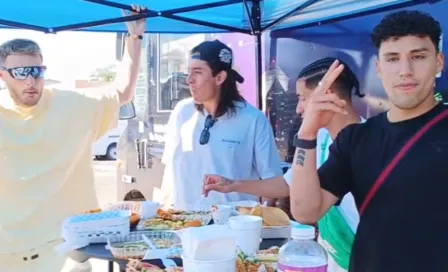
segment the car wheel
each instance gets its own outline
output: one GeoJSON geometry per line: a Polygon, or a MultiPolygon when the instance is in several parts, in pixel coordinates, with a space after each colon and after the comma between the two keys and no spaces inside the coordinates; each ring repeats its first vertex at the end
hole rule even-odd
{"type": "Polygon", "coordinates": [[[106,158],[109,160],[116,160],[117,158],[117,147],[115,143],[110,145],[109,146],[107,150],[106,158]]]}

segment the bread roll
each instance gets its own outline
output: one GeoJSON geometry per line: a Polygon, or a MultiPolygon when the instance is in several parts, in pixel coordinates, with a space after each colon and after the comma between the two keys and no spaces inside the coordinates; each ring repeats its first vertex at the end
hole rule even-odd
{"type": "Polygon", "coordinates": [[[287,226],[290,224],[290,220],[288,215],[282,210],[278,208],[274,207],[262,207],[262,212],[263,222],[268,226],[287,226]]]}

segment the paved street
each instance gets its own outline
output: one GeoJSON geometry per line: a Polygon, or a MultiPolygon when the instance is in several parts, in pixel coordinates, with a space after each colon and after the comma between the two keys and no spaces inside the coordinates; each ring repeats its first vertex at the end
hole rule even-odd
{"type": "MultiPolygon", "coordinates": [[[[116,196],[116,161],[94,161],[95,177],[96,190],[99,202],[101,207],[104,207],[106,205],[117,201],[116,196]]],[[[107,272],[107,262],[103,261],[95,260],[91,260],[92,267],[94,272],[107,272]]],[[[62,272],[69,272],[73,268],[74,262],[70,260],[68,260],[62,272]]],[[[114,270],[118,272],[118,267],[114,270]]]]}
{"type": "Polygon", "coordinates": [[[103,207],[109,203],[113,203],[117,201],[116,196],[116,161],[94,161],[95,179],[96,188],[98,200],[101,207],[103,207]]]}

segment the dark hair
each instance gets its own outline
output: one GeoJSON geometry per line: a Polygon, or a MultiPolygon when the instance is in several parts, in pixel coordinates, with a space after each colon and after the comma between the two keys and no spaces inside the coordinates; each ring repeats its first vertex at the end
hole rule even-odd
{"type": "MultiPolygon", "coordinates": [[[[314,62],[303,68],[298,76],[297,80],[304,79],[305,81],[305,86],[310,89],[316,88],[319,82],[323,77],[333,63],[337,58],[327,57],[314,62]]],[[[351,93],[354,88],[355,94],[360,97],[364,97],[364,94],[360,94],[360,84],[358,78],[348,65],[342,61],[338,59],[339,63],[344,65],[344,69],[343,71],[333,84],[337,92],[342,96],[349,99],[351,98],[351,93]]]]}
{"type": "Polygon", "coordinates": [[[376,25],[371,35],[372,40],[377,49],[379,49],[382,43],[390,39],[394,39],[407,36],[415,36],[423,38],[425,37],[429,37],[434,45],[437,53],[439,50],[439,44],[442,31],[441,30],[440,23],[428,14],[420,11],[411,11],[405,10],[403,11],[399,11],[385,16],[378,25],[376,25]]]}
{"type": "MultiPolygon", "coordinates": [[[[225,80],[221,86],[220,95],[216,112],[215,118],[219,117],[227,113],[234,114],[236,111],[236,106],[234,102],[247,102],[240,93],[237,87],[237,83],[234,75],[231,70],[223,70],[227,72],[227,76],[225,80]]],[[[211,68],[213,77],[215,77],[222,71],[212,65],[208,64],[209,67],[211,68]]],[[[203,110],[203,105],[199,104],[195,104],[196,109],[202,112],[203,110]]],[[[196,47],[191,50],[191,54],[198,52],[198,47],[196,47]]]]}

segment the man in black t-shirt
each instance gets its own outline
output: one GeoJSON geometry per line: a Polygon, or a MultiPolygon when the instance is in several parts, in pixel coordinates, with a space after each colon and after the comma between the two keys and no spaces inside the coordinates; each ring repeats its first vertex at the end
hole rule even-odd
{"type": "Polygon", "coordinates": [[[441,33],[440,24],[429,15],[416,11],[400,11],[386,16],[374,29],[372,39],[378,50],[377,71],[390,102],[390,110],[369,119],[366,123],[350,125],[341,131],[330,148],[329,158],[317,171],[315,142],[318,129],[325,126],[337,114],[344,114],[346,102],[328,89],[344,68],[336,61],[311,95],[304,119],[295,140],[297,149],[293,166],[293,182],[291,188],[291,210],[295,219],[302,223],[316,222],[320,218],[348,192],[352,193],[362,214],[353,246],[349,272],[397,272],[448,271],[447,251],[448,237],[446,230],[448,219],[444,198],[448,191],[448,118],[442,119],[419,138],[402,158],[373,196],[367,206],[363,205],[367,195],[382,172],[413,135],[448,108],[434,98],[434,87],[436,75],[443,70],[444,58],[438,49],[441,33]]]}

